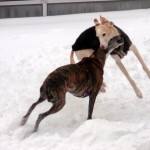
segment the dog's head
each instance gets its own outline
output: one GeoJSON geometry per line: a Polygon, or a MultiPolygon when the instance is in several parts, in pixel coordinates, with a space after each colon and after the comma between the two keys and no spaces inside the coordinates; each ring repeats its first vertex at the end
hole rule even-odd
{"type": "Polygon", "coordinates": [[[113,23],[108,21],[106,18],[100,16],[100,19],[101,23],[96,19],[94,19],[96,34],[96,35],[98,38],[100,42],[100,48],[105,49],[109,48],[108,47],[108,44],[110,40],[114,37],[119,36],[119,33],[117,29],[115,28],[113,23]]]}

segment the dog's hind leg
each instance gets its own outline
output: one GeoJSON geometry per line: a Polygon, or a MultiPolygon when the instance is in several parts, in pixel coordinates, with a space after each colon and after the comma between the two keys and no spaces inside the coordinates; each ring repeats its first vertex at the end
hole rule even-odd
{"type": "Polygon", "coordinates": [[[39,115],[34,128],[33,131],[34,132],[36,132],[38,129],[40,123],[43,119],[49,115],[53,114],[61,110],[65,104],[65,97],[64,99],[57,101],[54,103],[50,110],[44,113],[39,114],[39,115]]]}
{"type": "Polygon", "coordinates": [[[29,109],[27,113],[22,119],[20,124],[21,126],[25,125],[28,119],[28,118],[33,110],[37,105],[45,100],[43,97],[40,97],[37,102],[33,103],[29,109]]]}
{"type": "Polygon", "coordinates": [[[130,47],[130,49],[135,55],[141,64],[143,68],[143,69],[146,73],[150,80],[150,71],[143,60],[138,50],[134,44],[133,43],[130,47]]]}
{"type": "Polygon", "coordinates": [[[136,94],[139,98],[142,98],[142,94],[140,90],[138,88],[135,82],[134,83],[134,79],[133,81],[132,79],[124,66],[121,61],[120,57],[117,55],[112,55],[112,57],[116,62],[117,65],[124,74],[130,83],[134,90],[136,94]]]}

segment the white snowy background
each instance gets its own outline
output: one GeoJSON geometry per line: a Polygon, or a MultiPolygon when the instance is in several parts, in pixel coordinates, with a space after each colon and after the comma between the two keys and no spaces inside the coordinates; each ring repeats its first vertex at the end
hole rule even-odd
{"type": "Polygon", "coordinates": [[[31,104],[37,100],[39,96],[39,89],[47,75],[52,71],[58,67],[69,63],[71,46],[82,31],[94,25],[93,20],[101,15],[112,21],[127,33],[140,52],[145,62],[150,70],[150,9],[125,11],[94,13],[60,16],[30,18],[8,19],[1,19],[0,22],[0,150],[150,150],[150,81],[140,64],[131,51],[127,56],[122,60],[130,74],[137,84],[143,94],[143,99],[138,99],[133,90],[124,76],[118,68],[111,57],[107,59],[104,78],[107,85],[107,92],[103,94],[98,94],[92,120],[87,121],[88,98],[77,98],[67,93],[65,107],[59,112],[44,119],[40,124],[39,131],[33,134],[29,134],[32,130],[39,113],[47,111],[52,105],[46,101],[37,106],[31,115],[26,125],[22,127],[19,125],[22,117],[27,111],[31,104]]]}

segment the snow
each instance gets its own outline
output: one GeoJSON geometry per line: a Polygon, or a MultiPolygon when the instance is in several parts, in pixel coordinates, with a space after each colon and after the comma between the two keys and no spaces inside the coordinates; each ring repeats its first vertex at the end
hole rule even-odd
{"type": "Polygon", "coordinates": [[[26,112],[31,104],[37,100],[39,95],[39,89],[46,76],[52,71],[58,67],[68,63],[72,44],[80,33],[87,28],[94,25],[93,19],[98,18],[100,14],[113,22],[127,33],[138,48],[146,64],[150,69],[150,9],[139,10],[95,13],[60,16],[30,18],[8,19],[0,19],[0,83],[0,150],[7,150],[81,150],[150,150],[150,81],[146,74],[143,70],[139,62],[131,52],[122,60],[130,74],[137,84],[143,94],[143,99],[138,99],[135,94],[132,88],[113,60],[109,57],[106,64],[104,78],[107,85],[106,93],[98,95],[95,106],[92,120],[86,120],[87,116],[88,98],[77,98],[67,93],[65,107],[59,112],[44,119],[41,123],[38,132],[30,134],[33,128],[39,113],[47,111],[51,107],[51,103],[45,102],[37,106],[31,115],[26,125],[22,127],[19,125],[22,117],[26,112]]]}

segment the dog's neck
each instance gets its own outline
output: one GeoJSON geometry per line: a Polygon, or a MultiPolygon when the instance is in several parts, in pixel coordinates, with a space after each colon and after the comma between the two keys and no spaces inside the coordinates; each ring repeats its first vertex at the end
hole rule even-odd
{"type": "Polygon", "coordinates": [[[106,51],[99,48],[96,52],[93,53],[90,57],[94,58],[100,62],[103,67],[104,67],[105,63],[106,57],[107,52],[106,51]]]}

